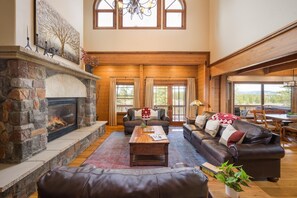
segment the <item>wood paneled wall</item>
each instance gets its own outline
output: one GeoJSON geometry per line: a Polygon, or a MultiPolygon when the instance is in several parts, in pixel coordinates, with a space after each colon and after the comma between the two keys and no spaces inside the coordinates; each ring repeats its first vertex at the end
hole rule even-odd
{"type": "MultiPolygon", "coordinates": [[[[203,76],[203,72],[198,72],[200,67],[196,66],[179,66],[175,65],[169,66],[161,66],[153,65],[149,66],[137,65],[124,65],[120,66],[107,65],[103,66],[99,66],[95,68],[94,73],[95,75],[100,76],[101,79],[97,85],[98,92],[97,105],[97,115],[99,116],[99,120],[108,120],[109,110],[109,83],[111,77],[115,77],[123,79],[136,78],[140,78],[141,100],[143,107],[145,94],[144,92],[145,80],[148,77],[153,78],[157,80],[162,80],[166,81],[170,80],[174,81],[179,80],[186,80],[186,78],[194,78],[198,79],[201,78],[206,79],[203,76]]],[[[201,83],[199,79],[199,84],[197,80],[197,82],[199,85],[199,89],[202,93],[206,92],[200,88],[200,86],[204,86],[204,79],[201,83]]],[[[118,118],[119,124],[123,115],[118,114],[118,118]]],[[[203,96],[201,100],[204,101],[204,96],[203,96]]]]}

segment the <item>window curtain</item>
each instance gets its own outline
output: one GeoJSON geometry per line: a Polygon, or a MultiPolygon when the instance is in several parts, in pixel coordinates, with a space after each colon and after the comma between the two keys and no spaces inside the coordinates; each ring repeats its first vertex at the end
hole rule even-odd
{"type": "Polygon", "coordinates": [[[145,96],[145,107],[152,108],[153,108],[153,90],[154,82],[153,78],[147,78],[146,81],[145,96]]]}
{"type": "Polygon", "coordinates": [[[134,81],[134,103],[133,101],[134,105],[134,108],[140,108],[140,82],[139,78],[135,78],[134,81]]]}
{"type": "Polygon", "coordinates": [[[195,82],[195,78],[187,78],[187,94],[186,92],[187,97],[185,98],[187,98],[186,103],[186,116],[189,117],[195,117],[195,110],[196,110],[194,106],[190,106],[190,103],[195,100],[196,100],[196,93],[195,82]]]}
{"type": "Polygon", "coordinates": [[[117,121],[116,104],[116,97],[117,99],[116,92],[116,78],[110,78],[110,85],[109,102],[109,124],[110,126],[114,126],[117,125],[117,121]]]}

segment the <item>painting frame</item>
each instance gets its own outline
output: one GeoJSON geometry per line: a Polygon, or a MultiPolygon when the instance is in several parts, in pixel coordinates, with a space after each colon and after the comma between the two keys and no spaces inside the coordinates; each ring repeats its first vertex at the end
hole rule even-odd
{"type": "Polygon", "coordinates": [[[41,48],[49,50],[55,50],[55,54],[65,59],[75,63],[79,65],[80,63],[80,33],[65,19],[45,0],[34,0],[34,44],[41,48]]]}

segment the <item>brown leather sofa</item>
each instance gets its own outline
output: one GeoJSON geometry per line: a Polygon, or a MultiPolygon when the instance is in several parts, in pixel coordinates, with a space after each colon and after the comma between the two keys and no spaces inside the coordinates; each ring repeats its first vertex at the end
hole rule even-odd
{"type": "Polygon", "coordinates": [[[89,166],[81,167],[67,167],[63,166],[52,170],[41,177],[37,183],[39,197],[44,198],[100,198],[162,198],[166,197],[175,198],[207,198],[208,194],[207,177],[199,170],[190,167],[172,168],[142,169],[100,169],[89,166]]]}
{"type": "MultiPolygon", "coordinates": [[[[142,109],[140,108],[131,108],[129,109],[128,109],[127,113],[123,118],[124,131],[126,135],[128,134],[132,134],[133,131],[135,126],[140,126],[143,122],[143,120],[138,119],[134,119],[134,111],[137,110],[142,109]]],[[[166,134],[168,134],[169,128],[169,124],[170,120],[168,116],[166,115],[165,110],[166,109],[154,109],[152,110],[157,110],[159,111],[160,119],[157,119],[147,120],[146,123],[148,126],[162,126],[163,129],[166,134]]]]}
{"type": "MultiPolygon", "coordinates": [[[[236,129],[246,133],[245,137],[242,144],[234,144],[228,147],[219,143],[219,140],[225,128],[221,127],[214,138],[204,131],[204,129],[199,129],[193,122],[188,124],[183,124],[183,132],[184,136],[206,160],[214,165],[218,166],[222,163],[228,161],[237,165],[242,165],[244,170],[255,179],[261,179],[266,178],[271,181],[277,181],[280,176],[280,165],[281,159],[285,154],[284,150],[280,145],[280,136],[264,128],[241,120],[235,120],[232,125],[236,129]]],[[[209,117],[215,113],[212,112],[203,112],[209,117]]]]}

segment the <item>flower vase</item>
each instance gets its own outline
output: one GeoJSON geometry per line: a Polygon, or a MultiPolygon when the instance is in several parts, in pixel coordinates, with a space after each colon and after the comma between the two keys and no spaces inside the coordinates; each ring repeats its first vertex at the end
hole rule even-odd
{"type": "Polygon", "coordinates": [[[238,192],[226,185],[225,186],[225,192],[228,197],[233,198],[239,198],[239,192],[238,192]]]}
{"type": "Polygon", "coordinates": [[[85,71],[90,72],[88,73],[93,73],[93,67],[91,65],[87,64],[85,66],[85,71]]]}

